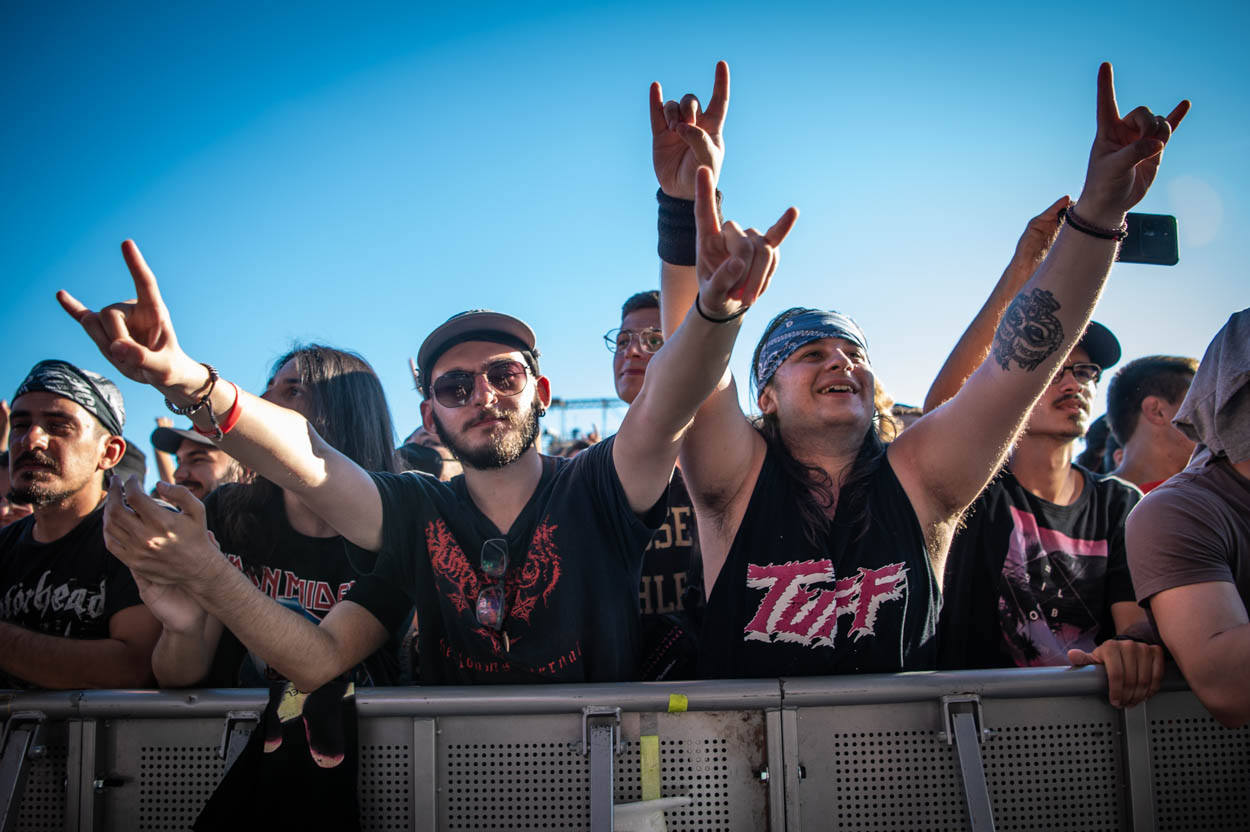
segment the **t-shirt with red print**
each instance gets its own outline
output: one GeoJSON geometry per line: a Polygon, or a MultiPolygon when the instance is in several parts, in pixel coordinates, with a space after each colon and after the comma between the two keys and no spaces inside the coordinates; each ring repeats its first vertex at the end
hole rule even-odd
{"type": "Polygon", "coordinates": [[[511,529],[502,534],[474,503],[461,476],[445,484],[420,473],[372,474],[383,502],[383,543],[373,573],[359,579],[347,598],[367,608],[390,632],[402,627],[416,605],[421,683],[432,684],[624,681],[636,678],[639,642],[638,588],[646,543],[666,513],[663,498],[641,518],[633,512],[614,468],[611,437],[571,459],[544,457],[541,480],[511,529]],[[481,554],[485,540],[503,537],[508,543],[508,568],[503,577],[505,608],[502,630],[497,631],[478,622],[477,601],[480,590],[496,582],[482,570],[481,554]]]}
{"type": "Polygon", "coordinates": [[[1084,483],[1080,496],[1070,505],[1053,504],[1027,491],[1008,470],[1001,471],[967,512],[965,527],[956,534],[948,559],[943,583],[943,607],[939,630],[939,666],[946,669],[1056,665],[1068,665],[1068,649],[1091,650],[1115,633],[1111,604],[1135,600],[1125,552],[1125,520],[1142,494],[1131,484],[1112,476],[1100,477],[1074,464],[1084,483]]]}
{"type": "Polygon", "coordinates": [[[816,547],[806,539],[798,506],[798,485],[787,475],[771,449],[765,457],[749,504],[723,566],[709,596],[704,617],[698,671],[701,678],[739,678],[894,672],[934,668],[938,591],[918,517],[884,453],[864,487],[869,521],[864,526],[851,508],[840,501],[822,546],[816,547]]]}

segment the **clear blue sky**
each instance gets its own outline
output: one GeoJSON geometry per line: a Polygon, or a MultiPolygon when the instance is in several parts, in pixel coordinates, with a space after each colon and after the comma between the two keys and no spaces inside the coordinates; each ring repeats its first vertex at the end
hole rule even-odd
{"type": "MultiPolygon", "coordinates": [[[[114,4],[9,2],[0,7],[0,52],[7,116],[0,124],[5,349],[0,395],[6,398],[37,359],[59,357],[108,373],[104,360],[53,299],[65,287],[94,307],[132,295],[118,243],[133,236],[157,273],[184,349],[257,392],[270,362],[296,340],[321,340],[362,352],[382,376],[401,438],[419,419],[406,361],[429,330],[462,308],[490,307],[516,314],[535,326],[556,396],[613,396],[610,361],[599,335],[617,323],[622,299],[656,283],[654,179],[650,169],[647,86],[660,79],[668,96],[709,93],[715,59],[728,59],[734,76],[722,188],[727,216],[764,228],[790,203],[803,211],[771,290],[747,321],[733,367],[742,377],[754,342],[772,313],[795,304],[835,307],[856,316],[868,333],[876,371],[899,400],[919,403],[942,360],[995,281],[1025,221],[1063,193],[1078,194],[1093,129],[1095,72],[1100,59],[1114,62],[1122,109],[1142,104],[1165,113],[1183,96],[1195,102],[1140,210],[1179,216],[1182,262],[1174,268],[1118,265],[1096,316],[1118,333],[1127,358],[1158,352],[1199,355],[1230,312],[1247,305],[1245,229],[1250,225],[1250,55],[1246,4],[891,4],[875,9],[817,4],[660,3],[577,6],[363,4],[114,4]]],[[[130,416],[127,435],[143,444],[163,406],[152,390],[122,381],[130,416]]],[[[581,411],[567,426],[602,421],[599,411],[581,411]]]]}

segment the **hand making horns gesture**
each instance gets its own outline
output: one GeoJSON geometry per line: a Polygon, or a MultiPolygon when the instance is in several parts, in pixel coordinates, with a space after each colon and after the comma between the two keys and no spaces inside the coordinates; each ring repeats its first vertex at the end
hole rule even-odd
{"type": "Polygon", "coordinates": [[[650,88],[650,116],[653,139],[653,166],[662,191],[673,198],[694,199],[696,171],[701,165],[710,168],[714,185],[718,179],[724,155],[723,127],[729,100],[729,68],[723,60],[716,67],[713,91],[706,110],[701,109],[698,97],[688,93],[679,101],[664,101],[660,83],[654,82],[650,88]]]}
{"type": "Polygon", "coordinates": [[[122,245],[123,255],[134,281],[136,298],[111,304],[96,314],[67,291],[57,292],[57,299],[69,315],[78,321],[106,358],[129,379],[163,388],[171,386],[184,376],[203,378],[203,368],[188,358],[180,349],[168,311],[162,299],[156,279],[133,240],[126,240],[122,245]]]}
{"type": "Polygon", "coordinates": [[[790,207],[773,226],[762,235],[754,228],[742,229],[732,220],[722,225],[717,218],[712,171],[703,165],[696,171],[695,214],[698,235],[696,273],[699,285],[698,304],[704,317],[721,320],[735,318],[751,306],[766,289],[779,261],[778,247],[789,233],[798,217],[798,208],[790,207]]]}
{"type": "Polygon", "coordinates": [[[1078,202],[1079,216],[1104,227],[1118,227],[1124,215],[1145,196],[1156,176],[1166,144],[1190,108],[1189,100],[1182,100],[1167,117],[1154,114],[1142,105],[1121,118],[1116,100],[1112,67],[1108,62],[1099,67],[1097,90],[1097,131],[1091,150],[1084,189],[1078,202]]]}

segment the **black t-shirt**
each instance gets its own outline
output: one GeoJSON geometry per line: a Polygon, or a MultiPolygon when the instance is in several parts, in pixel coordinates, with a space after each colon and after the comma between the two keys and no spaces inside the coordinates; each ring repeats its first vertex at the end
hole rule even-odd
{"type": "Polygon", "coordinates": [[[383,543],[374,572],[357,583],[347,598],[367,608],[390,631],[406,625],[414,603],[417,609],[420,674],[422,684],[615,681],[635,679],[639,641],[638,587],[645,545],[664,514],[663,498],[641,518],[631,510],[612,459],[613,437],[570,459],[544,457],[541,480],[511,529],[502,535],[474,504],[461,476],[446,484],[419,474],[372,474],[384,502],[383,543]],[[485,539],[506,537],[510,562],[504,579],[506,610],[502,632],[479,624],[475,611],[479,589],[492,583],[481,569],[481,552],[485,539]]]}
{"type": "MultiPolygon", "coordinates": [[[[253,486],[229,484],[218,487],[205,501],[207,523],[230,562],[246,574],[253,584],[279,603],[317,624],[349,591],[357,580],[372,568],[377,556],[349,545],[343,537],[318,538],[301,535],[289,525],[281,491],[276,489],[257,515],[262,531],[248,541],[235,539],[222,521],[223,499],[234,490],[253,486]]],[[[283,677],[253,654],[228,629],[223,632],[208,674],[201,684],[216,687],[263,687],[283,677]]],[[[360,685],[393,685],[398,681],[399,639],[403,634],[393,630],[390,641],[347,674],[346,679],[360,685]]]]}
{"type": "Polygon", "coordinates": [[[703,605],[697,533],[693,508],[680,470],[675,468],[669,490],[667,515],[646,546],[639,595],[639,599],[644,627],[652,620],[671,613],[695,610],[703,605]]]}
{"type": "MultiPolygon", "coordinates": [[[[138,591],[128,568],[107,551],[103,537],[103,509],[102,505],[57,541],[38,543],[33,536],[35,516],[29,515],[0,530],[0,619],[43,634],[76,639],[101,639],[109,637],[109,620],[116,612],[141,603],[138,591]]],[[[29,687],[25,683],[0,672],[0,687],[29,687]]]]}
{"type": "Polygon", "coordinates": [[[1084,488],[1075,502],[1063,507],[1034,496],[1006,469],[999,473],[968,511],[964,527],[955,536],[945,570],[938,661],[943,669],[1053,665],[1068,665],[1067,649],[1090,650],[1115,633],[1111,604],[1134,599],[1124,546],[1125,519],[1142,494],[1129,483],[1111,476],[1100,477],[1076,465],[1072,466],[1084,477],[1084,488]]]}
{"type": "Polygon", "coordinates": [[[699,673],[702,678],[738,678],[893,672],[932,669],[936,660],[935,634],[939,603],[938,589],[919,521],[886,456],[865,484],[870,522],[860,530],[845,499],[839,502],[823,550],[816,550],[805,538],[797,501],[800,486],[785,475],[771,449],[765,458],[749,504],[724,565],[708,599],[704,617],[699,673]]]}
{"type": "Polygon", "coordinates": [[[668,492],[668,514],[647,545],[639,594],[642,621],[640,678],[645,681],[686,679],[695,678],[698,652],[697,638],[703,610],[702,564],[693,509],[680,469],[675,468],[668,492]]]}

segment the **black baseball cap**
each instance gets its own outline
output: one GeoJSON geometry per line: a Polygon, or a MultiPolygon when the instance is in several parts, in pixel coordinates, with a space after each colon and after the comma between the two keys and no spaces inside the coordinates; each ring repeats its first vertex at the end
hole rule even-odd
{"type": "Polygon", "coordinates": [[[422,393],[429,396],[430,373],[437,360],[449,349],[461,343],[472,341],[483,341],[505,345],[522,352],[535,376],[539,376],[538,357],[535,334],[529,325],[515,317],[490,310],[469,310],[453,316],[429,334],[420,347],[417,356],[418,377],[422,393]]]}
{"type": "Polygon", "coordinates": [[[151,443],[157,450],[167,453],[176,455],[181,444],[184,440],[188,440],[196,444],[215,449],[217,447],[210,439],[191,430],[162,427],[157,427],[151,435],[151,443]]]}
{"type": "Polygon", "coordinates": [[[1091,320],[1077,345],[1086,351],[1092,363],[1096,364],[1104,371],[1115,365],[1120,360],[1122,353],[1118,340],[1106,326],[1091,320]]]}

